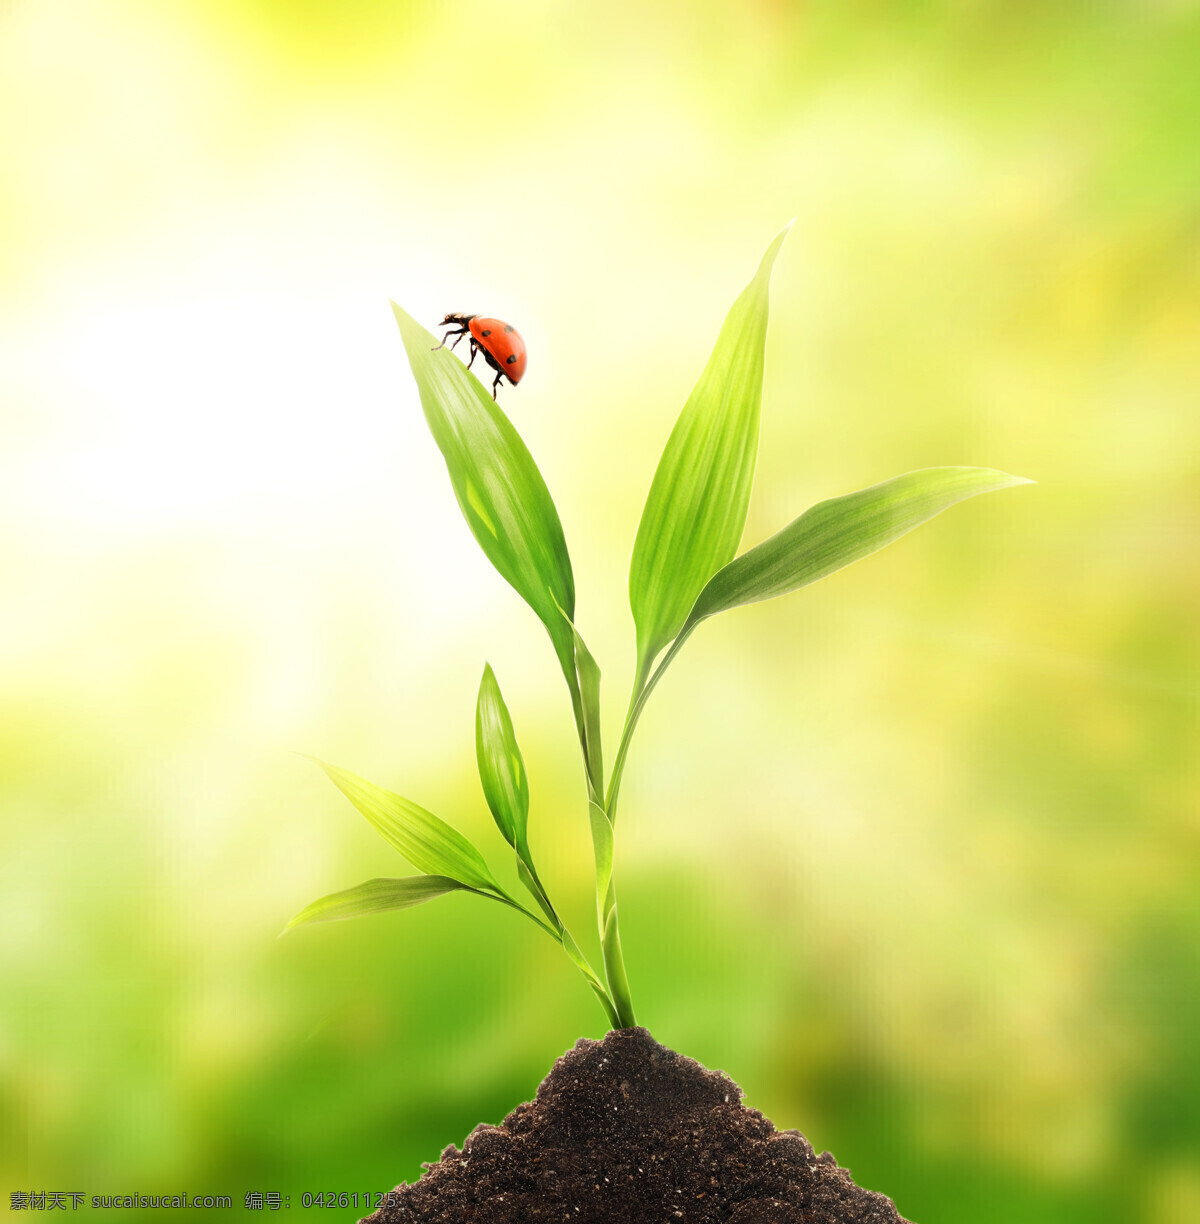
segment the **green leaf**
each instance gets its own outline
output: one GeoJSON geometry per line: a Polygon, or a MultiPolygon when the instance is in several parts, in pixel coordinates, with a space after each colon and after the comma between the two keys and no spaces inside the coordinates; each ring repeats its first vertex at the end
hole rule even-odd
{"type": "Polygon", "coordinates": [[[757,454],[770,275],[790,223],[770,244],[753,279],[731,307],[709,360],[672,430],[654,477],[636,537],[630,569],[629,596],[637,632],[638,676],[643,679],[658,652],[678,634],[699,592],[714,573],[734,556],[744,529],[757,454]]]}
{"type": "Polygon", "coordinates": [[[560,606],[573,616],[575,595],[572,570],[560,519],[542,476],[519,434],[479,381],[448,348],[437,348],[437,339],[396,304],[392,303],[431,433],[446,462],[454,492],[471,531],[493,565],[530,606],[546,626],[575,697],[573,646],[570,632],[558,612],[560,606]]]}
{"type": "Polygon", "coordinates": [[[478,693],[476,716],[476,750],[479,775],[486,800],[498,827],[508,843],[521,854],[527,848],[526,835],[529,801],[529,791],[524,762],[517,743],[511,718],[490,665],[485,666],[478,693]]]}
{"type": "Polygon", "coordinates": [[[538,876],[527,840],[529,797],[527,774],[508,710],[490,665],[485,665],[478,696],[476,715],[476,749],[479,774],[487,803],[502,834],[515,851],[518,878],[540,907],[556,932],[561,930],[561,923],[538,876]]]}
{"type": "Polygon", "coordinates": [[[438,875],[422,875],[402,878],[374,878],[347,890],[328,895],[314,902],[291,918],[284,931],[302,924],[352,918],[380,912],[408,908],[453,891],[467,889],[466,885],[457,880],[438,875]]]}
{"type": "Polygon", "coordinates": [[[700,621],[723,610],[785,594],[828,575],[880,549],[956,503],[978,494],[1031,482],[993,469],[967,467],[941,467],[914,471],[848,495],[818,503],[778,533],[738,557],[714,575],[697,598],[684,631],[689,632],[700,621]]]}
{"type": "Polygon", "coordinates": [[[332,781],[387,841],[420,871],[433,875],[446,876],[469,888],[501,890],[478,850],[459,832],[423,808],[399,795],[379,787],[348,771],[317,761],[332,781]]]}

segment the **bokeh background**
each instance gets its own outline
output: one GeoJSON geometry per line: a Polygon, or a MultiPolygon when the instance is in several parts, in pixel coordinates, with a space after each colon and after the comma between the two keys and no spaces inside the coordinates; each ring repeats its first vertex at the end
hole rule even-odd
{"type": "Polygon", "coordinates": [[[746,543],[757,542],[811,503],[923,465],[981,463],[1039,482],[961,506],[886,552],[804,592],[711,621],[693,640],[649,705],[626,777],[618,865],[625,944],[641,1018],[663,1042],[733,1075],[779,1127],[799,1127],[920,1224],[1183,1224],[1200,1219],[1200,758],[1199,745],[1200,5],[1186,1],[861,3],[293,0],[5,0],[0,6],[0,1181],[3,1192],[218,1193],[282,1192],[386,1189],[528,1096],[560,1051],[604,1028],[599,1008],[560,953],[532,925],[463,896],[401,914],[277,934],[287,917],[319,895],[405,867],[299,752],[312,752],[401,791],[457,824],[506,867],[473,774],[473,701],[485,659],[503,684],[533,780],[532,834],[543,872],[581,939],[592,931],[589,845],[567,697],[541,626],[475,548],[422,419],[387,298],[432,326],[447,309],[494,313],[519,325],[532,353],[526,382],[500,394],[554,492],[575,563],[580,624],[604,670],[610,754],[631,682],[634,643],[625,587],[631,542],[660,449],[733,300],[781,224],[798,217],[774,272],[760,460],[746,543]]]}

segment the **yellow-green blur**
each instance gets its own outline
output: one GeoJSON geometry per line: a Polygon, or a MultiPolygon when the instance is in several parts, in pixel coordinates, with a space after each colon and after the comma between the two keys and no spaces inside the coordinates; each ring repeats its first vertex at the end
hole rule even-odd
{"type": "Polygon", "coordinates": [[[471,540],[424,422],[388,298],[431,327],[448,311],[486,312],[515,323],[529,346],[528,374],[499,394],[555,496],[575,567],[578,624],[604,672],[606,751],[614,753],[635,664],[626,582],[633,537],[661,449],[732,303],[780,226],[798,218],[774,269],[759,463],[744,544],[757,543],[813,502],[933,464],[993,466],[1039,483],[960,506],[885,552],[792,597],[726,614],[698,630],[647,707],[625,776],[616,852],[622,935],[639,1017],[660,1040],[738,1078],[750,1104],[828,1149],[919,1224],[1184,1224],[1200,1217],[1200,5],[1191,1],[854,3],[823,0],[400,3],[396,0],[3,0],[0,35],[0,1206],[16,1191],[231,1194],[240,1217],[245,1193],[384,1190],[532,1093],[557,1053],[604,1028],[601,1009],[559,949],[520,916],[460,894],[399,914],[278,933],[314,897],[407,869],[302,753],[311,753],[401,792],[464,830],[512,887],[516,876],[474,776],[474,700],[485,660],[501,682],[530,775],[530,842],[551,897],[598,964],[587,813],[568,696],[543,628],[471,540]]]}

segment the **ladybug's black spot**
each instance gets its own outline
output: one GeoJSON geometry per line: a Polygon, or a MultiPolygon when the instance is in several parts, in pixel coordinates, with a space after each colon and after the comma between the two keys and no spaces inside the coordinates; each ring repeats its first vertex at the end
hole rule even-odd
{"type": "Polygon", "coordinates": [[[506,364],[511,364],[515,363],[517,359],[516,354],[510,354],[506,359],[506,364]]]}
{"type": "Polygon", "coordinates": [[[489,336],[491,333],[491,329],[483,329],[481,332],[482,336],[485,337],[489,336]]]}

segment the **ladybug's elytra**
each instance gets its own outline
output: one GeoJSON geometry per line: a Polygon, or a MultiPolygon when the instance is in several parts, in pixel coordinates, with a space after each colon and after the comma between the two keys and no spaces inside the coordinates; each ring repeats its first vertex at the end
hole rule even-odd
{"type": "Polygon", "coordinates": [[[487,364],[497,372],[493,385],[493,398],[495,399],[499,381],[504,376],[514,385],[522,379],[526,366],[526,347],[520,334],[509,324],[495,318],[458,313],[447,313],[440,326],[450,327],[438,348],[444,347],[452,334],[456,337],[451,346],[452,350],[465,335],[469,336],[471,355],[467,365],[469,369],[478,352],[482,351],[487,364]]]}

